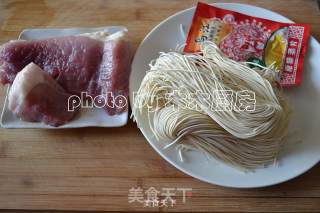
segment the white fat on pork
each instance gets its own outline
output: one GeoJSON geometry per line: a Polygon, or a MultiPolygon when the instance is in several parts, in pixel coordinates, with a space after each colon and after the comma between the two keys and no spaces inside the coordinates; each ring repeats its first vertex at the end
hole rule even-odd
{"type": "Polygon", "coordinates": [[[15,79],[10,89],[8,97],[8,106],[9,110],[15,112],[19,111],[19,107],[21,107],[26,97],[33,88],[37,85],[41,83],[49,81],[49,83],[59,91],[64,92],[63,88],[56,83],[54,79],[53,79],[37,65],[33,63],[30,63],[20,72],[17,74],[15,79]]]}

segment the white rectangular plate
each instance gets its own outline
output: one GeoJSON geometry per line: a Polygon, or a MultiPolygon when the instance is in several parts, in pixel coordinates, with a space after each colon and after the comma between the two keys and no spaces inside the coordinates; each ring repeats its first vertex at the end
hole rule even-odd
{"type": "MultiPolygon", "coordinates": [[[[111,116],[107,114],[104,110],[96,108],[90,109],[84,109],[83,107],[73,120],[65,124],[58,127],[53,127],[42,123],[36,122],[27,122],[23,121],[14,115],[8,108],[8,92],[10,88],[8,88],[6,96],[1,115],[1,127],[6,128],[41,128],[45,129],[58,128],[69,128],[92,127],[117,127],[122,126],[126,124],[128,119],[128,111],[122,113],[122,114],[111,116]]],[[[101,31],[105,31],[110,34],[120,31],[127,30],[125,27],[119,26],[109,26],[111,27],[89,28],[77,28],[55,29],[26,29],[21,32],[19,39],[26,40],[42,39],[46,38],[79,34],[86,33],[101,31]]]]}

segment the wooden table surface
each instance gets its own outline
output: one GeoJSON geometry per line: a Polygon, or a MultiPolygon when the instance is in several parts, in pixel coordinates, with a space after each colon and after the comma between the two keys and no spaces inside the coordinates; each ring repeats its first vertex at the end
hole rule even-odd
{"type": "MultiPolygon", "coordinates": [[[[288,182],[270,187],[258,189],[233,189],[207,184],[183,174],[165,161],[150,147],[134,123],[130,121],[124,128],[89,128],[62,130],[15,130],[0,129],[0,209],[11,209],[10,212],[34,210],[40,210],[44,212],[48,210],[93,211],[218,211],[232,212],[236,211],[315,212],[320,212],[320,165],[316,166],[305,174],[288,182]],[[128,191],[133,187],[140,187],[145,190],[154,187],[158,190],[165,188],[192,188],[192,196],[187,197],[186,204],[182,203],[181,194],[176,193],[177,204],[172,207],[143,207],[142,203],[128,203],[128,191]]],[[[17,38],[23,28],[68,27],[91,27],[111,25],[124,25],[128,27],[135,47],[139,44],[147,33],[162,20],[178,11],[194,6],[196,1],[189,0],[185,1],[155,1],[139,0],[131,1],[119,0],[115,1],[81,0],[68,1],[56,0],[49,1],[39,0],[17,1],[0,1],[0,43],[17,38]]],[[[320,12],[316,1],[311,0],[277,1],[250,0],[237,2],[247,3],[273,10],[297,22],[310,23],[314,37],[320,40],[320,12]]],[[[5,88],[0,88],[0,103],[4,100],[5,88]]]]}

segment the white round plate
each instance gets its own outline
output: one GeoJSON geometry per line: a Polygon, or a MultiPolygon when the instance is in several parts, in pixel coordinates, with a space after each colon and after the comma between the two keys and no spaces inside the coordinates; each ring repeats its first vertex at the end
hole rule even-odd
{"type": "MultiPolygon", "coordinates": [[[[153,148],[165,159],[178,169],[189,175],[206,182],[224,186],[242,188],[262,187],[277,184],[293,178],[305,172],[318,163],[320,159],[320,91],[320,68],[319,64],[320,52],[320,45],[312,36],[309,41],[309,45],[304,64],[304,71],[301,87],[285,89],[289,97],[293,110],[293,116],[290,129],[294,131],[294,136],[287,142],[283,152],[280,155],[277,165],[271,165],[265,168],[258,169],[253,172],[245,173],[214,160],[208,160],[202,153],[195,151],[190,151],[185,154],[186,162],[180,162],[176,149],[162,150],[163,145],[155,139],[144,116],[138,125],[143,134],[153,148]]],[[[176,46],[185,42],[185,40],[181,35],[180,28],[180,24],[184,25],[188,31],[195,8],[191,8],[180,12],[166,19],[157,26],[148,34],[140,45],[136,53],[132,66],[132,72],[130,78],[130,96],[132,104],[132,95],[134,91],[137,91],[148,67],[149,61],[158,57],[159,52],[174,50],[176,46]]],[[[265,9],[253,6],[243,4],[225,3],[218,3],[214,6],[281,22],[293,22],[281,15],[265,9]]]]}

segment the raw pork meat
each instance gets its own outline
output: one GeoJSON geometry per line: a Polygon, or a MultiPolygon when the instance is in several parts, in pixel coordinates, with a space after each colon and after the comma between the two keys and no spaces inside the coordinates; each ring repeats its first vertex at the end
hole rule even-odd
{"type": "MultiPolygon", "coordinates": [[[[102,102],[106,101],[106,105],[105,110],[111,115],[118,114],[126,110],[128,105],[127,98],[128,96],[129,76],[131,69],[131,65],[132,55],[130,43],[123,38],[121,34],[120,35],[114,34],[116,35],[111,36],[110,41],[104,44],[102,61],[99,70],[93,76],[88,88],[88,93],[95,97],[104,97],[104,101],[103,99],[102,102]]],[[[95,100],[99,100],[99,98],[95,100]]],[[[97,105],[100,103],[96,103],[97,105]]]]}
{"type": "Polygon", "coordinates": [[[74,36],[69,36],[39,40],[25,41],[11,41],[1,46],[0,53],[0,82],[3,84],[10,84],[14,81],[16,74],[28,64],[32,62],[36,64],[41,68],[52,76],[68,93],[78,95],[85,91],[94,98],[100,96],[96,99],[100,104],[103,97],[107,103],[103,108],[111,115],[120,113],[126,110],[128,106],[122,106],[123,102],[127,101],[128,89],[128,80],[130,73],[132,54],[130,44],[126,38],[126,32],[119,32],[111,35],[103,37],[103,32],[99,33],[74,36]],[[122,96],[119,98],[115,97],[122,96]]]}
{"type": "Polygon", "coordinates": [[[49,75],[39,67],[32,62],[19,72],[16,77],[10,89],[8,97],[8,108],[16,115],[25,121],[36,122],[42,122],[54,126],[59,126],[71,120],[76,114],[77,110],[69,111],[68,108],[68,100],[71,95],[65,92],[63,88],[49,75]]]}

